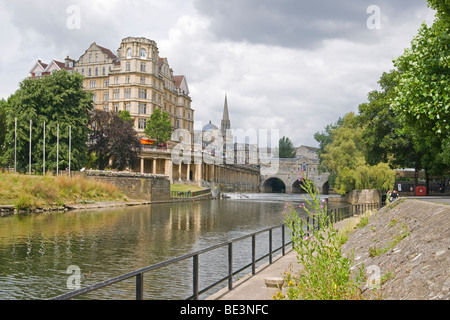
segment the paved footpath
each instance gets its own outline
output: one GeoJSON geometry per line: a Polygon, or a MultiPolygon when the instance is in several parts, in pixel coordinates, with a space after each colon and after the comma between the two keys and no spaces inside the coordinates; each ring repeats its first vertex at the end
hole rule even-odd
{"type": "Polygon", "coordinates": [[[297,259],[297,254],[294,250],[289,249],[284,256],[280,254],[279,256],[273,258],[273,263],[271,264],[267,263],[256,269],[255,276],[250,274],[238,280],[237,282],[233,283],[233,288],[230,292],[227,287],[207,298],[206,300],[273,300],[269,297],[266,297],[268,290],[266,285],[264,279],[269,278],[283,278],[285,272],[289,270],[291,266],[293,270],[297,270],[296,267],[298,266],[297,259]]]}

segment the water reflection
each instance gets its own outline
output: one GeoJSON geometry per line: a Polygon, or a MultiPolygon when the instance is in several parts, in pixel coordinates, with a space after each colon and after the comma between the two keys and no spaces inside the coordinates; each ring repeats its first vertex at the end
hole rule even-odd
{"type": "MultiPolygon", "coordinates": [[[[46,299],[69,291],[66,286],[68,276],[65,271],[71,265],[80,266],[82,273],[81,283],[83,287],[141,268],[236,238],[283,222],[282,210],[286,202],[300,201],[300,196],[271,197],[258,194],[248,198],[234,198],[218,200],[121,208],[102,210],[8,216],[0,219],[0,299],[46,299]]],[[[192,283],[191,259],[170,267],[145,275],[145,297],[153,299],[183,299],[191,294],[192,283]]],[[[225,276],[227,272],[226,261],[226,248],[200,257],[200,272],[201,288],[207,285],[212,279],[216,280],[225,276]]],[[[87,295],[88,299],[134,299],[134,281],[128,281],[108,289],[87,295]]],[[[250,257],[250,244],[243,243],[233,255],[237,265],[250,257]]],[[[261,250],[268,246],[262,236],[258,241],[261,250]]]]}

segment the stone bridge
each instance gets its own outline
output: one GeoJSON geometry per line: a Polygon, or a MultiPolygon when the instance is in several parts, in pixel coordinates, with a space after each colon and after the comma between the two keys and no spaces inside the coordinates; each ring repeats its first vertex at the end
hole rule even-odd
{"type": "MultiPolygon", "coordinates": [[[[298,181],[301,176],[305,177],[313,182],[321,194],[327,194],[329,190],[328,179],[330,174],[326,173],[319,174],[318,168],[319,162],[318,158],[314,159],[299,155],[295,158],[289,159],[278,159],[278,170],[264,170],[264,166],[261,167],[260,186],[261,192],[270,193],[304,193],[304,191],[301,187],[301,182],[298,181]]],[[[272,168],[276,167],[271,163],[272,168]]]]}

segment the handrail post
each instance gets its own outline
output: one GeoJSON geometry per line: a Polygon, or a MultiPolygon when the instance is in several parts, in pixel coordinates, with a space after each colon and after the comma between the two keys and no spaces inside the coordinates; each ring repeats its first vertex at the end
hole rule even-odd
{"type": "Polygon", "coordinates": [[[233,257],[232,248],[232,243],[231,241],[228,245],[228,289],[231,290],[232,290],[233,286],[233,270],[232,261],[233,257]]]}
{"type": "Polygon", "coordinates": [[[256,237],[254,234],[252,237],[252,274],[255,275],[256,271],[255,260],[256,262],[256,237]]]}
{"type": "Polygon", "coordinates": [[[269,263],[272,264],[272,229],[270,229],[269,232],[269,263]]]}
{"type": "Polygon", "coordinates": [[[285,253],[285,225],[282,225],[282,254],[284,257],[285,253]]]}
{"type": "Polygon", "coordinates": [[[199,295],[198,278],[198,269],[199,265],[198,260],[198,255],[194,255],[193,258],[193,294],[194,300],[198,300],[199,295]]]}
{"type": "Polygon", "coordinates": [[[136,300],[143,300],[143,273],[140,273],[136,275],[136,300]]]}

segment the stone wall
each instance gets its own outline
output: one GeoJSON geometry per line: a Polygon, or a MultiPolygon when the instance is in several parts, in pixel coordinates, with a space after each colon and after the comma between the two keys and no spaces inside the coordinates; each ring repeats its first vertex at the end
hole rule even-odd
{"type": "Polygon", "coordinates": [[[167,178],[157,177],[140,177],[118,176],[96,175],[94,176],[86,175],[86,178],[104,181],[115,185],[128,197],[137,200],[143,200],[153,202],[166,202],[170,201],[170,182],[167,178]]]}
{"type": "Polygon", "coordinates": [[[381,192],[378,190],[372,190],[366,189],[364,190],[355,190],[349,193],[346,197],[346,201],[351,204],[358,204],[375,203],[379,203],[382,201],[381,192]]]}

